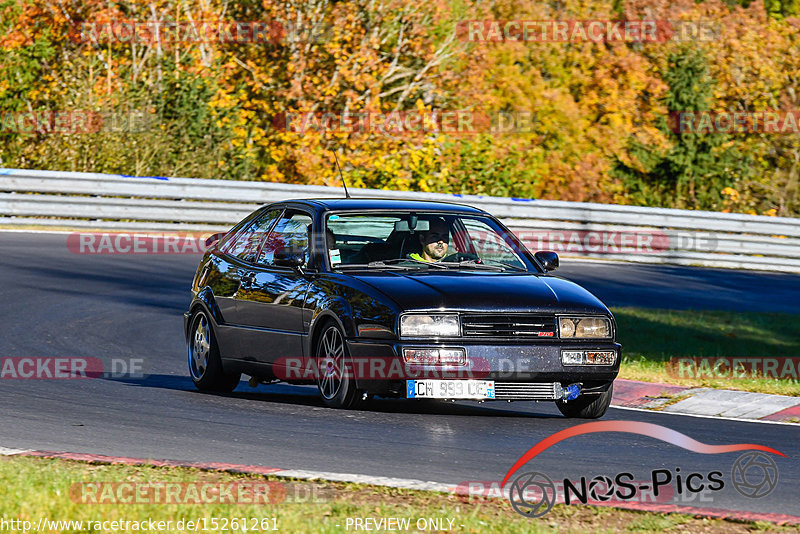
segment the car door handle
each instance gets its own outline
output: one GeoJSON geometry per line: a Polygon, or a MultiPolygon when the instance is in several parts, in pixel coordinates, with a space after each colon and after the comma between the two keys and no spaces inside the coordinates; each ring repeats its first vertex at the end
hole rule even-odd
{"type": "Polygon", "coordinates": [[[255,281],[256,276],[254,272],[250,271],[252,272],[248,272],[241,276],[240,281],[240,285],[247,287],[251,286],[255,281]]]}

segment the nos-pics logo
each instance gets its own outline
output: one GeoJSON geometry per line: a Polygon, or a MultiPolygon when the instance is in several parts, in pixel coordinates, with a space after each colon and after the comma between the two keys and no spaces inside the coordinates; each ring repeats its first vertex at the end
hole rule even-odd
{"type": "Polygon", "coordinates": [[[565,504],[579,503],[635,500],[639,491],[648,491],[658,497],[660,491],[668,489],[679,494],[722,490],[725,485],[722,471],[680,473],[680,467],[674,470],[660,469],[653,470],[646,481],[635,481],[632,473],[618,473],[613,476],[600,475],[588,480],[583,476],[579,481],[564,479],[560,489],[552,479],[543,473],[535,471],[524,472],[514,477],[521,467],[543,451],[559,442],[574,436],[598,432],[623,432],[649,436],[699,454],[719,454],[746,450],[734,463],[729,477],[733,486],[744,497],[757,499],[769,495],[778,484],[778,466],[768,453],[786,457],[783,453],[769,447],[753,444],[711,445],[702,443],[674,430],[655,424],[631,421],[611,421],[586,423],[561,431],[546,438],[527,451],[506,474],[500,486],[508,485],[508,495],[512,508],[525,517],[536,518],[547,514],[561,497],[565,504]]]}

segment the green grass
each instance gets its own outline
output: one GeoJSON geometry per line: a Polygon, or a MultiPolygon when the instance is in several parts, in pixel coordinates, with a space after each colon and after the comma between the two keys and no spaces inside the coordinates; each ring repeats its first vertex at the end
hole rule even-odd
{"type": "Polygon", "coordinates": [[[800,396],[800,380],[764,378],[744,379],[679,379],[668,374],[666,364],[672,357],[717,357],[740,358],[781,357],[800,357],[800,316],[787,314],[743,313],[716,311],[681,311],[633,308],[615,308],[613,312],[617,321],[619,342],[624,346],[620,378],[670,383],[682,385],[734,389],[777,394],[800,396]]]}
{"type": "MultiPolygon", "coordinates": [[[[91,521],[117,520],[132,521],[172,521],[170,532],[180,532],[174,525],[180,520],[236,518],[275,518],[279,532],[304,533],[340,533],[356,531],[345,529],[347,518],[411,518],[412,524],[419,518],[454,519],[452,533],[618,532],[626,530],[640,532],[750,532],[767,528],[763,524],[698,518],[680,514],[670,515],[585,506],[558,505],[543,518],[533,520],[518,516],[504,499],[468,503],[453,495],[433,492],[402,490],[376,486],[327,482],[288,481],[284,479],[177,468],[138,466],[100,465],[49,459],[0,456],[0,518],[27,520],[37,525],[40,517],[56,520],[91,521]],[[301,502],[280,502],[262,505],[216,504],[87,504],[80,502],[80,493],[73,490],[75,484],[105,482],[165,483],[170,482],[252,483],[270,480],[288,486],[290,495],[314,496],[301,502]]],[[[788,527],[768,526],[772,532],[795,531],[788,527]]],[[[241,527],[226,532],[245,532],[241,527]]],[[[74,532],[79,530],[66,528],[61,532],[74,532]]],[[[84,523],[83,532],[92,531],[84,523]]]]}

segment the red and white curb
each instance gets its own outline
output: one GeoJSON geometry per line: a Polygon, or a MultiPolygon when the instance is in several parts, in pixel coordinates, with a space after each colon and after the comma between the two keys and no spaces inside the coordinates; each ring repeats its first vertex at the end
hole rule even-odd
{"type": "Polygon", "coordinates": [[[624,408],[655,410],[671,414],[739,420],[753,422],[800,423],[800,397],[795,397],[740,391],[690,387],[617,379],[614,383],[614,393],[612,399],[612,406],[624,408]],[[676,398],[681,400],[674,402],[676,398]]]}
{"type": "MultiPolygon", "coordinates": [[[[192,468],[207,471],[218,471],[232,473],[258,475],[303,480],[312,480],[355,483],[368,485],[456,494],[468,498],[463,490],[463,486],[419,480],[306,470],[285,469],[261,466],[210,462],[196,462],[146,459],[93,454],[29,450],[0,447],[0,456],[15,456],[70,460],[94,464],[192,468]]],[[[591,504],[595,506],[603,506],[629,510],[659,513],[678,513],[713,518],[743,521],[764,521],[781,525],[800,525],[800,517],[783,514],[753,512],[664,504],[631,502],[627,503],[616,503],[610,504],[591,504]]]]}

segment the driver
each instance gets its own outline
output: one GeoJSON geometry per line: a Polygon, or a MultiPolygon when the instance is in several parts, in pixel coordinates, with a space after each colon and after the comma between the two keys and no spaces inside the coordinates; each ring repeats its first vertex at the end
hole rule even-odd
{"type": "Polygon", "coordinates": [[[445,220],[439,217],[429,219],[429,230],[418,233],[418,238],[422,249],[421,253],[413,253],[409,254],[409,258],[419,261],[432,262],[441,261],[447,254],[449,239],[449,227],[445,220]]]}

